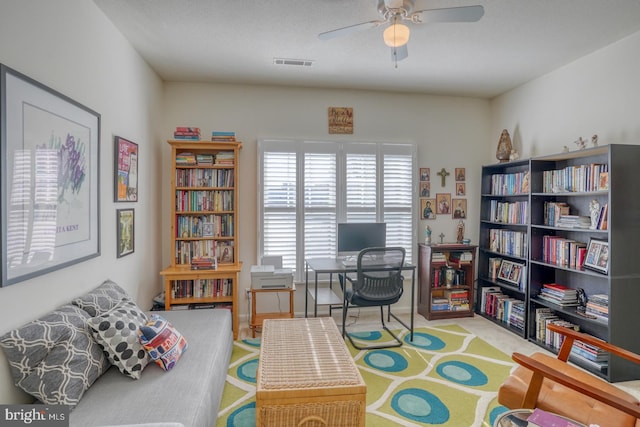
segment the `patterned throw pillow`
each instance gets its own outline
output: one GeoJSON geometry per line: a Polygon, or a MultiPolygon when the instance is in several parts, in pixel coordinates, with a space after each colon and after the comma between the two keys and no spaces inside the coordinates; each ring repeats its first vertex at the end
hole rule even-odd
{"type": "Polygon", "coordinates": [[[149,362],[149,356],[141,344],[138,337],[138,329],[147,323],[148,318],[133,301],[126,299],[110,311],[100,316],[90,318],[87,323],[94,338],[103,349],[109,361],[119,369],[122,373],[135,379],[139,379],[142,371],[149,362]]]}
{"type": "Polygon", "coordinates": [[[77,306],[87,312],[92,317],[99,316],[111,310],[116,306],[124,299],[130,299],[130,298],[126,291],[114,282],[110,280],[105,280],[101,285],[89,292],[72,300],[72,304],[77,306]]]}
{"type": "Polygon", "coordinates": [[[162,317],[156,314],[152,314],[150,319],[147,324],[139,329],[140,341],[151,357],[161,368],[167,371],[171,370],[175,365],[181,356],[187,350],[187,340],[169,322],[162,317]]]}
{"type": "Polygon", "coordinates": [[[6,354],[14,383],[24,391],[46,404],[54,404],[68,405],[73,409],[85,392],[109,366],[108,361],[100,347],[91,336],[86,326],[88,316],[86,312],[73,305],[64,305],[38,319],[6,333],[0,339],[0,345],[6,354]]]}

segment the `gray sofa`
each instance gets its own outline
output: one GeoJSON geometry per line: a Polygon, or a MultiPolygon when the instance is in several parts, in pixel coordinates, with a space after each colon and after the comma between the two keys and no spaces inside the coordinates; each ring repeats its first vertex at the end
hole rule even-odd
{"type": "MultiPolygon", "coordinates": [[[[165,371],[152,361],[142,371],[139,379],[134,379],[121,373],[115,365],[110,367],[98,377],[82,395],[70,414],[69,427],[122,426],[138,425],[176,427],[211,427],[215,425],[232,350],[233,340],[230,311],[226,309],[203,309],[201,310],[156,311],[145,314],[158,314],[166,319],[187,339],[188,348],[170,371],[165,371]]],[[[87,300],[107,311],[120,298],[119,291],[125,292],[112,282],[108,281],[88,294],[87,300]]],[[[26,336],[25,332],[34,330],[24,328],[15,332],[11,331],[0,338],[0,343],[11,360],[17,360],[9,344],[26,336]]],[[[81,312],[80,320],[85,310],[90,313],[87,317],[97,315],[83,305],[82,297],[73,300],[72,305],[60,307],[63,317],[71,317],[81,312]]],[[[24,365],[25,355],[20,363],[24,365]]],[[[103,366],[99,372],[105,371],[103,366]]]]}

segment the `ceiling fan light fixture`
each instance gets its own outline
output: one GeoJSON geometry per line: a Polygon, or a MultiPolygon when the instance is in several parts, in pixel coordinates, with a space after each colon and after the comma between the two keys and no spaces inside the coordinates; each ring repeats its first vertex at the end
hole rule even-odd
{"type": "Polygon", "coordinates": [[[394,23],[386,28],[383,33],[383,38],[386,45],[390,47],[399,47],[404,45],[408,43],[410,35],[410,29],[405,25],[401,23],[394,23]]]}

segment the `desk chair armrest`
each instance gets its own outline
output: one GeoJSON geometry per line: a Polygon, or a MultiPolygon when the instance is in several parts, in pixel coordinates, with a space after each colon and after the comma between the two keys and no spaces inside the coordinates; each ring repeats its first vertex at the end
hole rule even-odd
{"type": "Polygon", "coordinates": [[[577,380],[546,365],[528,356],[516,352],[512,354],[512,359],[522,366],[532,371],[533,375],[523,402],[523,408],[527,408],[531,409],[535,408],[543,379],[546,378],[606,404],[612,407],[638,418],[640,418],[640,406],[633,404],[607,392],[598,389],[581,381],[577,380]]]}

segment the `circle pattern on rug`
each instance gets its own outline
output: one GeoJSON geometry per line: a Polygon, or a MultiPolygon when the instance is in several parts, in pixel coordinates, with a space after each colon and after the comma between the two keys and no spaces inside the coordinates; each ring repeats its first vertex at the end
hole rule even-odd
{"type": "Polygon", "coordinates": [[[439,375],[453,382],[469,386],[481,386],[486,384],[488,380],[487,376],[484,373],[474,366],[464,362],[458,361],[448,361],[438,365],[436,369],[439,375]]]}
{"type": "Polygon", "coordinates": [[[258,359],[252,359],[238,366],[237,370],[237,374],[239,378],[247,382],[255,384],[256,382],[256,374],[258,366],[258,359]]]}
{"type": "Polygon", "coordinates": [[[256,417],[255,402],[252,402],[243,406],[232,412],[227,420],[227,427],[254,427],[256,423],[256,417]]]}
{"type": "Polygon", "coordinates": [[[416,422],[432,424],[443,424],[449,420],[450,414],[448,409],[438,397],[424,390],[416,388],[410,388],[397,392],[393,397],[391,403],[391,407],[399,414],[406,418],[416,422]]]}
{"type": "Polygon", "coordinates": [[[404,339],[405,343],[412,345],[419,348],[435,351],[440,350],[444,348],[446,344],[439,338],[433,335],[425,333],[415,332],[413,341],[410,340],[411,334],[407,334],[404,339]]]}
{"type": "Polygon", "coordinates": [[[378,331],[370,331],[368,332],[357,332],[349,333],[349,335],[353,338],[360,340],[374,341],[379,339],[382,337],[382,333],[378,331]]]}
{"type": "Polygon", "coordinates": [[[250,346],[260,348],[261,338],[248,338],[242,340],[243,343],[250,346]]]}
{"type": "Polygon", "coordinates": [[[508,410],[509,409],[504,406],[499,406],[497,407],[492,409],[489,415],[489,417],[491,425],[495,425],[495,421],[498,417],[499,416],[508,411],[508,410]]]}
{"type": "Polygon", "coordinates": [[[387,372],[401,372],[408,368],[408,363],[406,358],[399,354],[388,350],[375,350],[367,353],[367,354],[364,358],[365,363],[370,366],[379,370],[387,372]]]}

